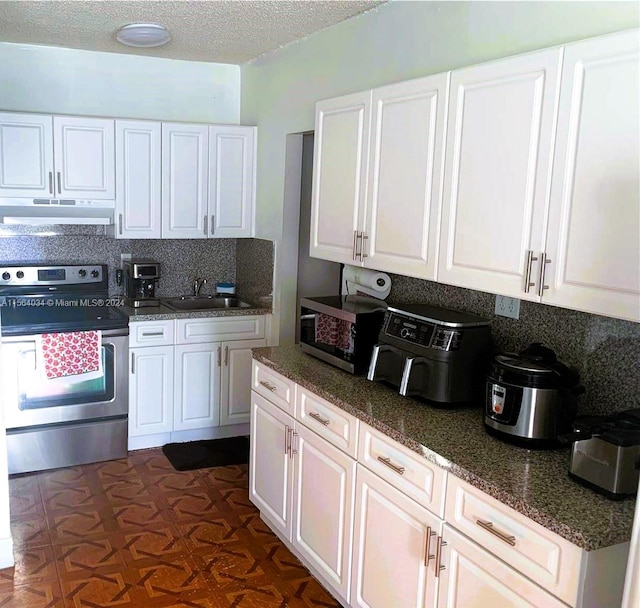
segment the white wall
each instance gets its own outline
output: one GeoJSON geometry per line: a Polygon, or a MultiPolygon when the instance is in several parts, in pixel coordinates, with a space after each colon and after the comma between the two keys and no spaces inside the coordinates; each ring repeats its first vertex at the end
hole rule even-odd
{"type": "Polygon", "coordinates": [[[240,108],[240,67],[233,65],[172,60],[132,55],[104,53],[40,46],[6,43],[0,43],[0,110],[139,118],[163,120],[238,124],[240,108]]]}
{"type": "Polygon", "coordinates": [[[284,325],[295,318],[295,281],[281,275],[282,261],[277,253],[287,251],[286,240],[296,237],[291,229],[282,234],[285,161],[285,139],[287,134],[312,130],[314,126],[314,105],[317,100],[490,60],[562,43],[639,26],[640,22],[640,4],[633,2],[409,2],[393,1],[359,17],[343,22],[242,67],[242,101],[241,122],[258,125],[257,228],[258,236],[276,240],[276,284],[274,288],[274,338],[293,335],[284,325]],[[279,320],[284,319],[282,334],[279,320]]]}

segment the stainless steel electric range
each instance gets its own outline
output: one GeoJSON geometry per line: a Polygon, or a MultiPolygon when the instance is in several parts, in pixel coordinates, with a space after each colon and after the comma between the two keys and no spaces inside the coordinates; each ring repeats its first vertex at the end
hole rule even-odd
{"type": "Polygon", "coordinates": [[[21,473],[120,458],[127,454],[128,378],[128,318],[118,311],[119,299],[108,297],[108,268],[101,264],[11,264],[0,266],[0,321],[2,336],[2,357],[1,382],[7,438],[9,474],[21,473]],[[76,356],[75,349],[83,348],[93,357],[94,369],[87,373],[88,368],[76,365],[86,354],[76,356]],[[63,360],[67,366],[56,367],[63,360]]]}

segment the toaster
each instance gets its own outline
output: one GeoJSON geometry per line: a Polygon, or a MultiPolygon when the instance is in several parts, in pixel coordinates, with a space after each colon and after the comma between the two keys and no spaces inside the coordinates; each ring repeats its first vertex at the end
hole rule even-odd
{"type": "Polygon", "coordinates": [[[574,421],[574,433],[564,438],[573,441],[569,473],[570,477],[613,499],[621,499],[627,496],[636,496],[640,474],[640,408],[621,412],[608,416],[599,416],[579,418],[574,421]]]}

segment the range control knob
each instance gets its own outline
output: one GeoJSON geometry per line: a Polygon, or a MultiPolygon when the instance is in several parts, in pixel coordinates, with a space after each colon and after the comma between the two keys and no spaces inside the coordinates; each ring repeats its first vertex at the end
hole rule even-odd
{"type": "Polygon", "coordinates": [[[92,270],[91,273],[91,277],[96,278],[99,276],[99,272],[96,270],[92,270]]]}
{"type": "Polygon", "coordinates": [[[11,275],[10,274],[9,272],[3,272],[2,277],[3,280],[7,281],[9,280],[11,275]]]}
{"type": "Polygon", "coordinates": [[[81,269],[78,271],[78,275],[83,278],[86,276],[87,272],[85,269],[81,269]]]}
{"type": "Polygon", "coordinates": [[[24,278],[24,272],[22,271],[17,271],[16,276],[19,280],[20,279],[24,278]]]}

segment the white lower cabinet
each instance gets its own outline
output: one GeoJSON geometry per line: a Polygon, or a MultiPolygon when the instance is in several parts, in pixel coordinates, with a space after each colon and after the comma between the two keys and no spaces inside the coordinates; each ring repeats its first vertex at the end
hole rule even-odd
{"type": "Polygon", "coordinates": [[[628,542],[595,551],[584,550],[452,474],[270,368],[254,361],[252,390],[250,499],[259,507],[262,517],[308,568],[346,608],[598,608],[621,605],[628,542]]]}
{"type": "Polygon", "coordinates": [[[295,460],[292,545],[298,549],[305,562],[313,566],[338,597],[348,601],[351,563],[351,551],[353,500],[353,487],[356,465],[355,460],[301,424],[296,424],[292,448],[295,460]]]}
{"type": "Polygon", "coordinates": [[[437,608],[567,608],[565,604],[549,594],[490,553],[446,524],[443,533],[442,561],[445,567],[439,572],[439,586],[437,608]]]}
{"type": "Polygon", "coordinates": [[[265,346],[263,317],[249,315],[241,317],[184,319],[132,323],[130,329],[129,417],[129,449],[139,449],[158,446],[169,442],[243,435],[248,433],[251,385],[251,348],[265,346]]]}
{"type": "Polygon", "coordinates": [[[221,347],[217,344],[206,344],[179,345],[175,347],[174,423],[174,430],[178,431],[198,429],[204,427],[214,427],[219,425],[219,397],[220,387],[221,347]]]}
{"type": "Polygon", "coordinates": [[[435,606],[437,583],[434,568],[427,565],[436,561],[436,546],[440,539],[442,520],[362,466],[357,466],[357,478],[352,579],[351,606],[361,608],[387,608],[391,607],[422,608],[435,606]]]}
{"type": "Polygon", "coordinates": [[[294,419],[256,392],[252,392],[251,413],[250,466],[250,499],[268,520],[270,525],[281,537],[290,540],[292,527],[292,502],[293,462],[289,453],[289,443],[294,424],[294,419]]]}

